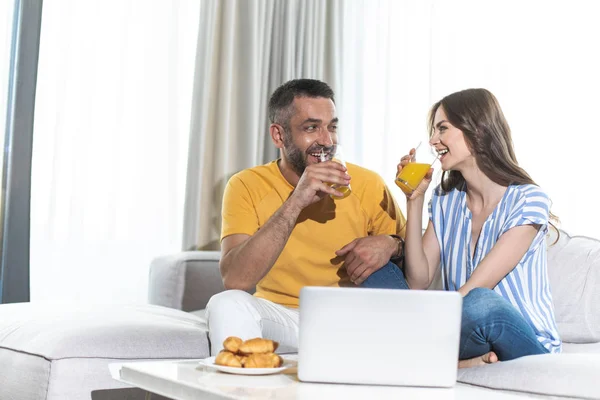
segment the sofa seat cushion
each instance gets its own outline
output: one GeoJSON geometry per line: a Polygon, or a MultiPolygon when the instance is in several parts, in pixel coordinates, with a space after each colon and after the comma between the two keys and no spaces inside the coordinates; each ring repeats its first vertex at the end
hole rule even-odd
{"type": "Polygon", "coordinates": [[[189,312],[189,314],[190,314],[196,317],[203,323],[205,328],[208,330],[207,323],[206,314],[206,310],[204,309],[200,309],[202,310],[198,310],[189,312]]]}
{"type": "Polygon", "coordinates": [[[569,343],[563,342],[562,353],[575,353],[596,354],[600,354],[600,342],[594,343],[569,343]]]}
{"type": "Polygon", "coordinates": [[[76,399],[89,399],[93,391],[126,387],[125,385],[112,379],[107,365],[113,362],[140,361],[144,360],[205,358],[209,356],[208,338],[205,325],[202,320],[186,312],[157,306],[144,305],[134,306],[90,306],[73,308],[41,306],[29,303],[0,305],[0,363],[2,370],[0,377],[0,399],[20,398],[25,400],[76,399]]]}
{"type": "Polygon", "coordinates": [[[488,388],[522,392],[539,395],[559,396],[592,399],[600,399],[600,386],[597,379],[600,375],[600,354],[561,353],[529,356],[509,361],[466,369],[458,370],[458,378],[460,382],[488,388]]]}

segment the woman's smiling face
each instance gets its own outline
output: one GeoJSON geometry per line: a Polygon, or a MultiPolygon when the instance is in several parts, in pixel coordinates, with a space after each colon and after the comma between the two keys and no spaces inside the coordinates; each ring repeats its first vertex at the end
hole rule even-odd
{"type": "Polygon", "coordinates": [[[470,165],[474,162],[474,158],[465,140],[463,132],[450,123],[442,106],[440,106],[435,112],[432,135],[430,139],[430,143],[437,151],[440,156],[440,162],[444,171],[453,170],[460,170],[462,166],[470,165]],[[468,163],[465,161],[471,161],[468,163]]]}

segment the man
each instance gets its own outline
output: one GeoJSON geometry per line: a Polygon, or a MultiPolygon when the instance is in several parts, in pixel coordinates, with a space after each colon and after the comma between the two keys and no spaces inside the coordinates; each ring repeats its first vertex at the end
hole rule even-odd
{"type": "Polygon", "coordinates": [[[220,270],[226,291],[212,297],[206,308],[213,356],[219,352],[226,337],[237,336],[242,338],[265,337],[276,341],[286,348],[297,349],[298,331],[298,299],[302,286],[344,286],[359,285],[401,252],[401,238],[397,234],[404,228],[405,220],[381,177],[372,171],[350,164],[346,167],[334,161],[322,161],[322,156],[330,154],[338,141],[336,108],[332,88],[318,80],[300,79],[287,82],[274,92],[269,103],[270,133],[272,141],[279,150],[281,158],[268,164],[244,170],[232,177],[226,187],[223,202],[220,270]],[[342,196],[331,185],[347,186],[351,182],[352,194],[348,197],[334,200],[331,196],[342,196]],[[254,296],[245,292],[257,288],[254,296]]]}

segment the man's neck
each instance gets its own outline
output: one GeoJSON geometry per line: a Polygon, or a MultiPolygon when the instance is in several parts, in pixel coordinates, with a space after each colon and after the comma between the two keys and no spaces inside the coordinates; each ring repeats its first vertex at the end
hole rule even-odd
{"type": "Polygon", "coordinates": [[[289,163],[287,163],[283,157],[278,160],[277,164],[280,171],[283,176],[291,185],[295,187],[298,183],[300,177],[294,170],[289,163]]]}

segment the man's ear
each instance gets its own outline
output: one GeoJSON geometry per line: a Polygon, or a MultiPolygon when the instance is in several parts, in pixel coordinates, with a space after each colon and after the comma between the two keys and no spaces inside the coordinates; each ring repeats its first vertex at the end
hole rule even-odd
{"type": "Polygon", "coordinates": [[[276,147],[280,149],[284,147],[284,135],[285,133],[283,127],[280,125],[274,123],[270,125],[270,133],[272,140],[272,141],[276,147]]]}

